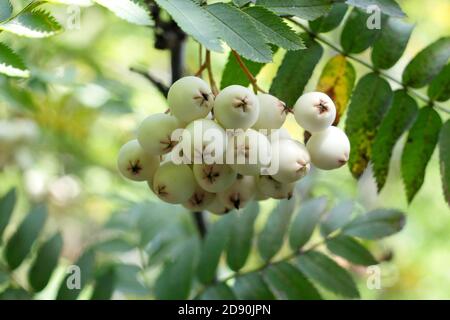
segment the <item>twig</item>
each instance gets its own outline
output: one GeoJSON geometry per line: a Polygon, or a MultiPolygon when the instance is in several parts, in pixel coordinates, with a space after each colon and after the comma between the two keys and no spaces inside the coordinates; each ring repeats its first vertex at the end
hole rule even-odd
{"type": "Polygon", "coordinates": [[[315,33],[295,18],[287,18],[301,28],[311,36],[334,50],[339,53],[360,64],[385,78],[390,80],[395,83],[396,83],[404,88],[413,95],[424,102],[428,105],[433,106],[437,109],[441,111],[446,113],[450,113],[450,110],[425,96],[408,86],[401,81],[395,78],[384,71],[378,70],[374,66],[359,58],[348,54],[343,50],[329,41],[325,38],[320,35],[315,33]]]}
{"type": "Polygon", "coordinates": [[[166,85],[161,82],[153,77],[152,75],[145,71],[135,68],[131,67],[130,70],[131,71],[136,73],[139,74],[144,77],[148,80],[157,88],[160,93],[166,97],[168,97],[167,96],[169,89],[166,85]]]}
{"type": "Polygon", "coordinates": [[[250,71],[238,53],[234,50],[232,50],[232,53],[236,59],[240,67],[243,71],[248,79],[252,85],[253,89],[256,94],[258,92],[267,93],[257,85],[257,80],[250,71]]]}
{"type": "Polygon", "coordinates": [[[203,216],[203,212],[193,212],[194,217],[197,228],[199,232],[199,234],[202,239],[206,236],[207,230],[205,221],[203,216]]]}
{"type": "Polygon", "coordinates": [[[211,54],[209,50],[207,50],[206,54],[206,58],[205,62],[207,71],[208,72],[208,76],[210,83],[211,89],[214,95],[217,95],[219,91],[217,87],[216,83],[214,79],[212,68],[211,59],[211,54]]]}

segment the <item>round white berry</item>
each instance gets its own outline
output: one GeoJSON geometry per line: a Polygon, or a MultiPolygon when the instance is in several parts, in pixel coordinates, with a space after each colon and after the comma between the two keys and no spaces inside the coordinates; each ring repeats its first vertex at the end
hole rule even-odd
{"type": "Polygon", "coordinates": [[[251,176],[245,176],[239,175],[233,185],[224,191],[217,194],[217,195],[222,202],[227,208],[231,208],[240,209],[245,207],[254,197],[256,193],[256,181],[255,177],[251,176]]]}
{"type": "Polygon", "coordinates": [[[154,155],[162,155],[170,152],[174,146],[179,142],[172,140],[172,132],[181,126],[176,118],[167,114],[152,114],[143,121],[138,129],[137,139],[144,150],[148,153],[154,155]]]}
{"type": "Polygon", "coordinates": [[[336,109],[334,103],[328,95],[320,92],[311,92],[303,95],[298,99],[294,106],[294,115],[298,124],[306,130],[312,133],[323,131],[333,124],[336,117],[336,109]]]}
{"type": "Polygon", "coordinates": [[[349,158],[350,150],[350,143],[346,134],[339,128],[332,126],[325,131],[313,134],[306,144],[311,157],[311,161],[317,168],[325,170],[330,170],[338,168],[346,164],[349,158]]]}
{"type": "Polygon", "coordinates": [[[137,140],[131,140],[122,146],[119,152],[117,162],[120,173],[125,177],[131,180],[138,181],[143,181],[152,179],[155,172],[159,166],[159,157],[150,155],[143,150],[137,140]]]}
{"type": "Polygon", "coordinates": [[[293,195],[293,191],[296,183],[282,183],[276,180],[272,177],[268,175],[263,175],[258,178],[257,186],[259,194],[265,197],[270,197],[276,199],[290,199],[293,195]]]}
{"type": "Polygon", "coordinates": [[[256,122],[252,127],[256,130],[265,129],[278,129],[282,126],[286,119],[287,111],[285,103],[280,100],[274,96],[269,94],[261,93],[257,95],[259,103],[259,109],[260,109],[258,118],[256,122]]]}
{"type": "Polygon", "coordinates": [[[217,195],[216,196],[213,200],[205,209],[211,213],[218,215],[223,215],[229,213],[232,209],[232,207],[228,207],[221,201],[217,195]]]}
{"type": "Polygon", "coordinates": [[[196,180],[199,185],[205,190],[209,192],[216,193],[221,192],[225,190],[231,186],[235,181],[237,177],[237,173],[227,164],[193,164],[193,172],[196,180]]]}
{"type": "Polygon", "coordinates": [[[244,129],[248,129],[256,123],[259,115],[259,103],[255,94],[249,89],[239,85],[232,85],[222,90],[217,96],[214,105],[214,115],[217,120],[224,128],[231,129],[235,129],[239,128],[244,129]]]}
{"type": "Polygon", "coordinates": [[[192,171],[188,165],[176,165],[171,162],[163,163],[156,172],[153,179],[153,190],[160,199],[166,202],[174,204],[179,204],[187,202],[195,192],[197,185],[192,171]]]}
{"type": "Polygon", "coordinates": [[[310,166],[310,156],[305,146],[297,141],[289,139],[283,139],[272,145],[274,155],[273,153],[272,161],[276,161],[275,157],[277,157],[278,163],[278,168],[277,173],[273,175],[273,178],[278,181],[284,183],[292,183],[304,177],[309,172],[310,166]]]}
{"type": "Polygon", "coordinates": [[[183,206],[188,209],[192,211],[200,211],[204,210],[208,206],[209,206],[216,197],[215,193],[210,193],[206,191],[199,186],[197,186],[194,193],[187,202],[183,203],[183,206]]]}

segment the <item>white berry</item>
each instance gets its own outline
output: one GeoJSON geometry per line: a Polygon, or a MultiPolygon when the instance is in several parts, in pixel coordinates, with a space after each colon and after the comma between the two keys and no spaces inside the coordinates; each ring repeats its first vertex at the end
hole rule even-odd
{"type": "Polygon", "coordinates": [[[307,148],[311,156],[311,162],[318,168],[325,170],[330,170],[338,168],[346,164],[349,158],[350,150],[350,143],[346,134],[339,128],[332,126],[325,131],[318,133],[314,133],[308,141],[307,144],[307,148]]]}
{"type": "Polygon", "coordinates": [[[217,96],[214,105],[214,114],[218,122],[224,127],[230,129],[235,129],[240,128],[246,130],[255,124],[259,115],[259,102],[255,94],[249,89],[239,85],[232,85],[222,90],[217,96]]]}
{"type": "Polygon", "coordinates": [[[298,124],[306,130],[312,133],[323,131],[333,124],[336,117],[336,109],[334,103],[328,95],[320,92],[311,92],[303,95],[298,99],[294,106],[294,115],[298,124]]]}
{"type": "Polygon", "coordinates": [[[238,130],[229,140],[227,148],[227,163],[233,162],[232,166],[235,171],[243,175],[249,175],[256,176],[261,173],[261,169],[269,165],[272,156],[271,145],[269,141],[265,135],[252,129],[247,129],[246,131],[238,130]]]}
{"type": "Polygon", "coordinates": [[[246,176],[238,175],[237,180],[233,184],[233,185],[226,190],[217,194],[217,195],[224,205],[228,208],[232,208],[239,209],[245,207],[254,197],[256,193],[256,181],[255,177],[251,176],[246,176]]]}
{"type": "Polygon", "coordinates": [[[258,94],[257,96],[259,103],[259,109],[260,109],[258,118],[256,122],[252,127],[256,130],[265,129],[279,129],[283,124],[285,122],[287,113],[286,104],[277,98],[269,94],[263,94],[258,94]]]}
{"type": "Polygon", "coordinates": [[[296,183],[282,183],[276,180],[272,177],[268,175],[264,175],[259,177],[257,184],[258,192],[263,197],[278,199],[289,199],[292,197],[294,188],[296,183]]]}
{"type": "Polygon", "coordinates": [[[214,164],[210,165],[204,164],[193,164],[193,172],[196,180],[199,185],[205,190],[209,192],[216,193],[221,192],[225,190],[231,186],[235,181],[237,177],[237,173],[227,164],[214,164]]]}
{"type": "Polygon", "coordinates": [[[217,195],[216,195],[212,202],[206,207],[206,211],[207,210],[212,213],[218,215],[223,215],[228,213],[231,211],[233,207],[228,207],[221,201],[217,195]]]}
{"type": "Polygon", "coordinates": [[[211,110],[214,104],[214,96],[208,84],[200,78],[192,76],[188,76],[180,79],[171,86],[168,95],[168,103],[172,114],[182,122],[186,123],[198,119],[206,117],[211,110]]]}
{"type": "Polygon", "coordinates": [[[283,139],[273,144],[273,161],[278,154],[278,168],[277,173],[273,175],[273,178],[282,183],[292,183],[304,177],[309,172],[310,166],[310,156],[305,146],[297,141],[289,139],[283,139]]]}
{"type": "Polygon", "coordinates": [[[119,152],[117,162],[120,173],[125,177],[132,180],[137,181],[143,181],[152,179],[155,172],[159,166],[159,157],[150,155],[143,150],[137,140],[131,140],[122,146],[119,152]]]}
{"type": "Polygon", "coordinates": [[[138,130],[137,137],[138,140],[143,149],[148,153],[154,155],[162,155],[170,152],[177,143],[179,141],[173,141],[171,136],[173,131],[180,127],[178,120],[173,116],[166,114],[153,114],[145,119],[141,124],[138,130]]]}
{"type": "Polygon", "coordinates": [[[187,202],[183,203],[183,206],[188,209],[192,211],[201,211],[203,210],[212,203],[216,196],[214,193],[210,193],[206,191],[199,186],[197,186],[194,193],[187,202]]]}
{"type": "Polygon", "coordinates": [[[197,185],[192,171],[188,165],[176,165],[171,162],[163,163],[156,172],[153,179],[153,190],[160,199],[166,202],[174,204],[179,204],[187,202],[195,192],[197,185]]]}

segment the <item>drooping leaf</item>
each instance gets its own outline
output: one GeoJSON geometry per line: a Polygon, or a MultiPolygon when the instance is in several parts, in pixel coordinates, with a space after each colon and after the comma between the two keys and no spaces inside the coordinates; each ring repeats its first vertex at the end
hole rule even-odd
{"type": "Polygon", "coordinates": [[[93,292],[90,299],[93,300],[110,300],[114,292],[115,285],[116,279],[116,275],[114,266],[109,266],[96,276],[95,281],[93,292]]]}
{"type": "Polygon", "coordinates": [[[272,290],[279,299],[294,300],[320,300],[321,298],[320,294],[314,286],[305,276],[302,272],[290,264],[285,262],[270,265],[264,272],[264,278],[272,290]]]}
{"type": "Polygon", "coordinates": [[[34,9],[36,10],[24,10],[12,19],[0,24],[0,31],[4,31],[13,33],[17,35],[32,38],[43,38],[52,36],[62,31],[62,27],[56,20],[56,19],[47,12],[42,10],[34,9]]]}
{"type": "Polygon", "coordinates": [[[115,274],[115,290],[125,294],[136,296],[145,296],[149,294],[149,290],[143,283],[141,277],[142,269],[140,266],[133,264],[117,264],[114,266],[115,274]]]}
{"type": "Polygon", "coordinates": [[[167,300],[176,300],[187,299],[189,296],[195,268],[198,259],[199,245],[198,240],[195,238],[184,243],[180,248],[178,253],[173,260],[167,261],[163,268],[161,273],[158,277],[155,284],[155,294],[158,299],[167,300]]]}
{"type": "Polygon", "coordinates": [[[338,124],[348,105],[352,93],[356,78],[356,72],[352,64],[342,55],[337,55],[332,57],[325,66],[320,77],[317,87],[317,91],[326,93],[335,103],[337,113],[334,125],[338,124]]]}
{"type": "Polygon", "coordinates": [[[47,216],[47,211],[46,207],[42,205],[38,205],[30,211],[30,212],[24,219],[16,231],[8,241],[5,250],[4,255],[9,267],[12,269],[16,269],[20,265],[30,252],[31,248],[39,235],[45,223],[47,216]]]}
{"type": "Polygon", "coordinates": [[[429,86],[428,91],[428,95],[432,100],[437,101],[446,101],[450,99],[450,64],[447,64],[447,66],[443,68],[441,72],[433,79],[429,86]]]}
{"type": "Polygon", "coordinates": [[[354,8],[351,12],[345,23],[344,27],[341,34],[341,44],[344,51],[349,54],[351,53],[356,54],[362,52],[371,46],[375,41],[379,35],[381,29],[373,28],[375,29],[370,29],[367,25],[370,15],[364,12],[359,9],[354,8]]]}
{"type": "Polygon", "coordinates": [[[392,96],[392,92],[388,82],[373,72],[360,79],[353,93],[347,116],[346,125],[346,132],[349,138],[351,145],[351,149],[349,163],[350,170],[355,178],[358,178],[363,172],[367,166],[372,155],[372,143],[378,131],[378,128],[383,118],[390,106],[392,96]]]}
{"type": "Polygon", "coordinates": [[[291,29],[281,18],[271,11],[261,6],[254,6],[244,9],[244,12],[251,16],[258,30],[262,33],[265,38],[267,43],[270,43],[287,50],[295,50],[304,49],[305,47],[300,36],[291,29]]]}
{"type": "Polygon", "coordinates": [[[404,17],[405,15],[401,8],[395,0],[346,0],[346,4],[358,7],[362,9],[367,10],[371,7],[377,6],[382,13],[389,16],[400,17],[404,17]]]}
{"type": "Polygon", "coordinates": [[[243,267],[248,257],[251,248],[254,230],[254,223],[259,211],[259,206],[257,202],[252,202],[246,207],[242,213],[232,212],[233,220],[230,235],[226,252],[227,258],[227,263],[233,271],[237,271],[243,267]]]}
{"type": "Polygon", "coordinates": [[[10,0],[2,0],[4,1],[0,2],[0,22],[6,20],[11,17],[13,10],[13,8],[10,2],[10,0]]]}
{"type": "Polygon", "coordinates": [[[414,88],[420,88],[428,84],[435,78],[448,62],[450,57],[450,37],[446,37],[438,40],[419,52],[406,67],[403,73],[403,83],[414,88]]]}
{"type": "Polygon", "coordinates": [[[36,258],[31,267],[28,275],[29,277],[29,282],[36,293],[44,289],[47,285],[54,271],[57,266],[59,258],[62,248],[63,244],[63,240],[61,234],[57,233],[43,244],[38,250],[36,258]]]}
{"type": "Polygon", "coordinates": [[[388,69],[395,65],[396,62],[400,59],[404,52],[409,40],[414,27],[415,26],[401,19],[390,17],[385,21],[379,38],[374,42],[371,59],[375,67],[382,69],[388,69]]]}
{"type": "Polygon", "coordinates": [[[336,206],[330,210],[330,212],[325,215],[320,225],[320,231],[322,236],[325,237],[346,225],[350,220],[352,216],[354,205],[353,201],[348,200],[340,203],[336,206]]]}
{"type": "Polygon", "coordinates": [[[153,22],[147,9],[141,5],[137,2],[132,0],[92,0],[96,3],[106,8],[112,12],[118,17],[126,21],[137,25],[148,26],[152,26],[153,22]]]}
{"type": "Polygon", "coordinates": [[[233,292],[230,288],[229,286],[224,283],[220,283],[215,285],[208,288],[199,298],[201,300],[236,300],[236,298],[233,292]]]}
{"type": "Polygon", "coordinates": [[[345,259],[354,264],[368,266],[377,264],[377,262],[373,256],[363,245],[353,238],[344,235],[340,235],[331,239],[326,242],[327,248],[334,254],[344,258],[345,259]]]}
{"type": "Polygon", "coordinates": [[[408,202],[412,201],[414,197],[421,187],[424,181],[426,167],[433,153],[439,138],[440,130],[442,126],[442,121],[438,113],[431,107],[425,107],[420,110],[416,120],[409,132],[402,156],[401,161],[401,170],[407,196],[408,202]]]}
{"type": "Polygon", "coordinates": [[[392,235],[402,230],[405,224],[405,216],[401,211],[393,209],[377,209],[369,212],[356,218],[342,229],[342,233],[346,235],[367,239],[378,239],[392,235]]]}
{"type": "Polygon", "coordinates": [[[347,11],[347,5],[344,3],[334,3],[330,11],[321,17],[313,21],[309,21],[309,25],[312,31],[316,33],[326,33],[331,31],[338,27],[342,21],[347,11]]]}
{"type": "Polygon", "coordinates": [[[263,36],[259,33],[250,16],[235,7],[225,3],[215,3],[206,7],[211,16],[218,30],[220,30],[220,36],[228,45],[242,56],[250,60],[257,62],[270,62],[272,59],[272,52],[270,48],[267,44],[263,36]]]}
{"type": "Polygon", "coordinates": [[[304,246],[308,242],[312,235],[314,230],[326,208],[327,204],[327,199],[324,197],[320,197],[308,201],[302,204],[298,212],[294,218],[290,228],[289,235],[289,241],[290,245],[293,250],[297,250],[304,246]]]}
{"type": "Polygon", "coordinates": [[[169,13],[183,31],[190,35],[208,49],[214,51],[222,52],[222,47],[217,35],[218,30],[215,25],[213,20],[205,9],[193,1],[179,0],[157,0],[156,2],[169,13]]]}
{"type": "Polygon", "coordinates": [[[283,200],[279,202],[277,206],[270,214],[264,228],[259,235],[257,244],[259,253],[264,260],[269,261],[281,249],[289,223],[295,207],[295,203],[294,198],[290,200],[283,200]]]}
{"type": "Polygon", "coordinates": [[[284,101],[287,105],[292,107],[303,92],[308,81],[311,77],[316,66],[323,54],[323,47],[303,33],[302,37],[308,49],[303,50],[287,52],[279,69],[276,76],[273,81],[270,90],[270,94],[277,96],[280,100],[284,101]]]}
{"type": "MultiPolygon", "coordinates": [[[[223,72],[220,85],[221,89],[231,85],[241,85],[246,87],[250,84],[250,80],[248,78],[242,70],[237,61],[236,57],[230,52],[228,59],[223,72]]],[[[266,64],[254,62],[244,58],[241,58],[253,76],[256,76],[264,66],[266,64]]]]}
{"type": "Polygon", "coordinates": [[[9,222],[15,206],[16,202],[16,191],[15,189],[11,189],[4,195],[0,198],[0,242],[1,244],[2,240],[3,233],[7,226],[9,222]]]}
{"type": "Polygon", "coordinates": [[[256,3],[258,5],[263,6],[271,10],[280,15],[294,15],[300,18],[308,20],[313,20],[318,18],[327,13],[331,9],[331,5],[336,1],[334,0],[257,0],[256,3]]]}
{"type": "Polygon", "coordinates": [[[251,2],[253,1],[249,0],[233,0],[233,2],[236,6],[241,7],[242,7],[251,2]]]}
{"type": "Polygon", "coordinates": [[[393,102],[391,108],[383,120],[373,143],[372,155],[373,170],[379,192],[383,187],[387,179],[390,161],[394,147],[397,141],[405,131],[409,128],[416,118],[418,111],[418,106],[415,100],[404,90],[397,90],[394,94],[393,102]]]}
{"type": "Polygon", "coordinates": [[[136,249],[136,244],[132,243],[126,239],[123,239],[125,238],[118,236],[120,237],[116,237],[97,243],[94,248],[98,251],[108,253],[121,253],[133,250],[135,247],[136,249]]]}
{"type": "Polygon", "coordinates": [[[260,273],[254,272],[237,277],[233,287],[233,291],[234,291],[238,299],[243,300],[274,300],[275,298],[260,273]]]}
{"type": "Polygon", "coordinates": [[[442,182],[444,195],[446,201],[450,206],[450,120],[447,120],[443,126],[441,130],[439,143],[440,165],[442,182]]]}
{"type": "Polygon", "coordinates": [[[76,300],[82,290],[91,280],[93,276],[94,271],[95,259],[95,251],[87,249],[78,259],[72,266],[67,269],[67,274],[61,283],[56,297],[57,300],[76,300]]]}
{"type": "Polygon", "coordinates": [[[353,298],[359,298],[359,293],[354,281],[349,273],[330,258],[320,252],[310,251],[298,257],[295,262],[299,269],[308,277],[315,281],[328,290],[344,297],[353,298]]]}
{"type": "Polygon", "coordinates": [[[19,288],[17,288],[9,287],[0,293],[0,300],[30,300],[32,299],[32,295],[23,289],[19,288]]]}
{"type": "Polygon", "coordinates": [[[10,48],[4,44],[0,42],[0,73],[13,77],[17,77],[28,78],[30,75],[30,73],[26,66],[21,57],[17,54],[10,48]]]}
{"type": "Polygon", "coordinates": [[[199,262],[197,270],[197,276],[200,281],[205,284],[213,281],[214,279],[221,255],[227,245],[230,232],[230,228],[233,222],[233,217],[229,214],[221,218],[210,227],[202,245],[202,248],[199,262]]]}

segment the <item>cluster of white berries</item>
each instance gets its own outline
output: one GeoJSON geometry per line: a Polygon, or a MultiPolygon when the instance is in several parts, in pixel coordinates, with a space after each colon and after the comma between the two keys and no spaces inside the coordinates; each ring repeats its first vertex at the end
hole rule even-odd
{"type": "Polygon", "coordinates": [[[320,169],[329,170],[340,167],[347,162],[350,150],[349,140],[343,131],[332,125],[337,114],[333,101],[325,94],[317,92],[308,93],[300,97],[293,108],[294,116],[299,125],[312,134],[306,146],[292,138],[282,126],[290,109],[276,97],[264,93],[256,95],[249,89],[238,85],[229,86],[215,96],[206,82],[197,77],[188,76],[174,83],[167,94],[171,114],[155,114],[146,118],[138,128],[137,139],[128,142],[121,148],[118,158],[118,167],[123,176],[136,181],[147,181],[150,188],[161,200],[174,204],[180,204],[193,211],[207,210],[216,214],[223,214],[233,209],[243,208],[250,200],[282,199],[291,197],[296,182],[309,172],[311,163],[320,169]]]}

